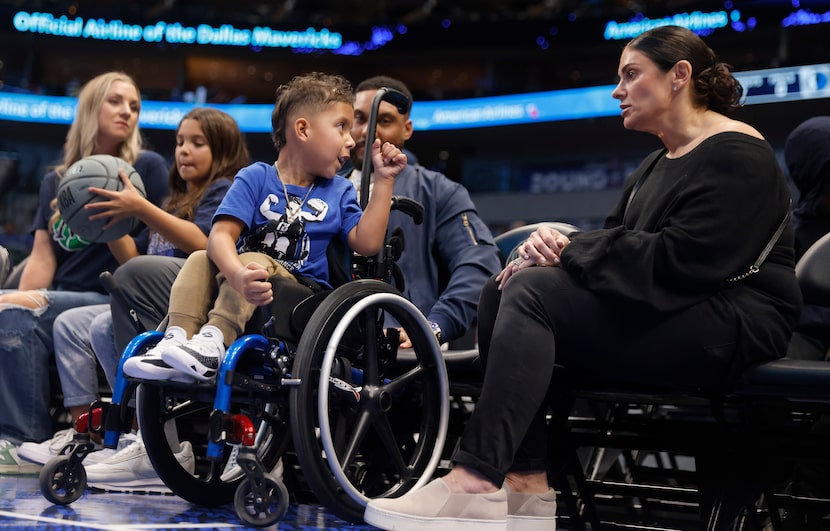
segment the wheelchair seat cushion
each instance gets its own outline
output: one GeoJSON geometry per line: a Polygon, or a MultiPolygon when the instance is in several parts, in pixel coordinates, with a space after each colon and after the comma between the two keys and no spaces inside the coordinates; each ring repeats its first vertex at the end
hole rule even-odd
{"type": "Polygon", "coordinates": [[[298,341],[304,327],[313,312],[330,290],[317,291],[305,284],[281,277],[274,277],[270,279],[274,298],[266,311],[259,309],[248,323],[246,327],[246,333],[263,333],[262,328],[270,316],[274,316],[274,329],[268,333],[285,340],[298,341]]]}

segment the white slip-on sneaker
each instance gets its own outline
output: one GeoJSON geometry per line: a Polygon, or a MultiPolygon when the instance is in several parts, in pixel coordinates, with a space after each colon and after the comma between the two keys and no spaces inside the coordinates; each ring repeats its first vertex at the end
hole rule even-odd
{"type": "MultiPolygon", "coordinates": [[[[145,447],[140,435],[134,434],[128,434],[121,437],[128,437],[132,441],[106,460],[86,468],[88,485],[93,488],[115,492],[139,492],[171,493],[170,489],[164,484],[154,469],[147,455],[145,447]]],[[[195,462],[192,447],[189,442],[185,441],[180,444],[180,450],[175,455],[177,460],[188,472],[193,473],[195,466],[195,462]]]]}
{"type": "Polygon", "coordinates": [[[364,521],[382,529],[401,531],[437,531],[482,530],[505,531],[507,523],[507,492],[503,489],[490,493],[472,494],[452,493],[443,480],[439,478],[419,489],[408,493],[398,498],[385,498],[373,499],[368,502],[364,515],[364,521]]]}
{"type": "Polygon", "coordinates": [[[508,504],[507,531],[556,531],[556,511],[557,507],[555,490],[551,488],[546,493],[535,493],[529,494],[512,492],[505,482],[505,488],[508,494],[508,504]]]}

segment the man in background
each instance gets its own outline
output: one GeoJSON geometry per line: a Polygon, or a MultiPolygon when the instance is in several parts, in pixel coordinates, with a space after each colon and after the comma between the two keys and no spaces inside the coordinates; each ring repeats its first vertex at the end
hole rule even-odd
{"type": "MultiPolygon", "coordinates": [[[[398,263],[405,281],[403,293],[427,318],[442,344],[463,336],[474,327],[479,294],[485,281],[501,269],[501,261],[491,232],[480,218],[467,190],[444,175],[421,166],[407,153],[409,160],[406,168],[395,180],[393,195],[412,199],[424,206],[424,221],[418,226],[407,214],[397,211],[391,213],[388,226],[390,232],[399,226],[403,232],[405,247],[398,263]]],[[[357,144],[351,152],[350,167],[344,168],[343,175],[351,179],[359,191],[371,104],[379,88],[386,87],[399,91],[408,97],[410,104],[403,115],[392,103],[382,101],[378,110],[376,137],[401,149],[414,132],[409,112],[413,95],[403,82],[387,76],[377,76],[362,81],[355,89],[355,119],[350,133],[357,144]]],[[[407,339],[402,337],[404,347],[409,346],[407,339]]]]}

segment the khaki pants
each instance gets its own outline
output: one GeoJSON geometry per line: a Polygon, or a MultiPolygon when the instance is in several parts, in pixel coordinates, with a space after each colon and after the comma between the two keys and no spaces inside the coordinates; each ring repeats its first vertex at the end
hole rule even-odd
{"type": "MultiPolygon", "coordinates": [[[[246,300],[243,295],[226,282],[224,276],[208,257],[205,250],[194,252],[189,256],[172,286],[168,314],[169,319],[168,326],[178,326],[184,329],[190,338],[197,333],[203,325],[210,324],[222,331],[226,348],[242,333],[257,307],[246,300]]],[[[270,277],[281,276],[296,280],[294,276],[275,260],[266,254],[254,252],[246,252],[238,256],[243,265],[255,262],[265,267],[270,277]]]]}

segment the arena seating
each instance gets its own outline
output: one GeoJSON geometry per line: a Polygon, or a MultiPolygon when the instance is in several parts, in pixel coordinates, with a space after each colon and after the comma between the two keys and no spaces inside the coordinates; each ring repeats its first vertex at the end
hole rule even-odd
{"type": "MultiPolygon", "coordinates": [[[[552,476],[560,496],[560,527],[568,529],[670,529],[718,531],[729,529],[821,529],[819,522],[830,510],[830,492],[821,494],[823,470],[830,470],[830,428],[825,427],[830,415],[830,363],[782,358],[755,366],[727,394],[681,392],[656,385],[634,388],[609,382],[582,382],[559,367],[555,375],[551,436],[552,476]],[[820,478],[817,485],[803,478],[820,478]]],[[[830,236],[824,237],[798,263],[797,274],[805,296],[811,303],[830,306],[830,236]]],[[[539,225],[511,230],[513,246],[539,225]]]]}

